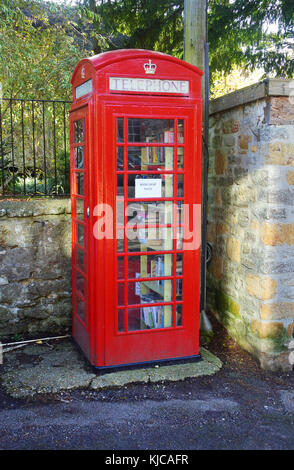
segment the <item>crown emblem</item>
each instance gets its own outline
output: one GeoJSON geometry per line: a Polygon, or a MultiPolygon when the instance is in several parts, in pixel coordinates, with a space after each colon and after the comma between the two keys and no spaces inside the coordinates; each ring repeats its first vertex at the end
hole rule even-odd
{"type": "Polygon", "coordinates": [[[151,59],[149,59],[149,62],[144,64],[144,69],[146,74],[155,74],[155,72],[157,68],[156,64],[152,64],[151,59]]]}

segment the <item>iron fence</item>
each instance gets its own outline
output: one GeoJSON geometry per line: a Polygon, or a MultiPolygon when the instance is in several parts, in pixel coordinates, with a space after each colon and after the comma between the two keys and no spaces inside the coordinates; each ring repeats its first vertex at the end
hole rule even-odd
{"type": "Polygon", "coordinates": [[[3,98],[0,102],[0,196],[63,196],[69,195],[70,191],[68,111],[72,102],[60,100],[36,100],[3,98]]]}

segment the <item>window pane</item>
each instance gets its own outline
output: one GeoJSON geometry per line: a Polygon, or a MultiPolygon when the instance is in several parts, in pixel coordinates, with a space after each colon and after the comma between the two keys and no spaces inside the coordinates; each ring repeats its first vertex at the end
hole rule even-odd
{"type": "Polygon", "coordinates": [[[169,197],[173,197],[173,176],[169,174],[160,174],[151,175],[128,175],[128,198],[152,198],[169,197]]]}
{"type": "Polygon", "coordinates": [[[182,275],[183,273],[183,255],[180,253],[178,253],[176,257],[176,274],[178,275],[182,275]]]}
{"type": "Polygon", "coordinates": [[[124,250],[124,230],[117,230],[117,252],[123,252],[124,250]]]}
{"type": "Polygon", "coordinates": [[[182,305],[176,305],[176,326],[181,326],[182,324],[182,305]]]}
{"type": "Polygon", "coordinates": [[[172,302],[172,280],[158,280],[154,281],[128,282],[128,304],[134,304],[164,302],[172,302]]]}
{"type": "Polygon", "coordinates": [[[139,201],[137,202],[133,202],[128,204],[127,208],[128,226],[141,225],[147,226],[153,224],[171,224],[173,219],[173,203],[170,201],[164,201],[159,203],[155,202],[143,202],[139,201]]]}
{"type": "Polygon", "coordinates": [[[84,220],[84,200],[82,199],[77,198],[75,199],[76,203],[75,205],[76,207],[76,218],[82,221],[84,220]]]}
{"type": "Polygon", "coordinates": [[[128,120],[128,142],[153,142],[174,143],[174,120],[164,119],[142,119],[132,118],[128,120]]]}
{"type": "Polygon", "coordinates": [[[117,118],[117,143],[124,142],[124,133],[123,122],[123,118],[117,118]]]}
{"type": "Polygon", "coordinates": [[[177,174],[177,196],[179,197],[183,197],[184,195],[184,175],[177,174]]]}
{"type": "Polygon", "coordinates": [[[147,228],[149,229],[127,230],[128,238],[128,252],[153,251],[163,251],[172,250],[172,228],[147,228]]]}
{"type": "Polygon", "coordinates": [[[151,306],[139,308],[134,308],[128,309],[128,330],[130,331],[141,330],[170,327],[172,326],[172,305],[159,306],[155,306],[151,306]]]}
{"type": "Polygon", "coordinates": [[[77,314],[84,322],[85,320],[85,302],[83,301],[77,296],[77,314]]]}
{"type": "Polygon", "coordinates": [[[84,226],[80,224],[77,224],[77,241],[79,245],[84,246],[84,226]]]}
{"type": "Polygon", "coordinates": [[[83,173],[75,173],[76,181],[76,193],[80,195],[84,195],[84,177],[83,173]]]}
{"type": "Polygon", "coordinates": [[[84,266],[85,262],[84,255],[84,251],[80,250],[82,249],[77,248],[77,267],[82,271],[84,271],[84,266]]]}
{"type": "Polygon", "coordinates": [[[184,142],[184,120],[178,120],[178,142],[179,144],[183,144],[184,142]]]}
{"type": "Polygon", "coordinates": [[[124,330],[124,310],[118,310],[118,332],[123,332],[124,330]]]}
{"type": "Polygon", "coordinates": [[[117,260],[117,279],[124,279],[124,257],[118,257],[117,260]]]}
{"type": "Polygon", "coordinates": [[[124,202],[120,200],[117,200],[116,203],[116,221],[117,225],[123,226],[124,224],[124,202]]]}
{"type": "Polygon", "coordinates": [[[83,147],[76,147],[75,150],[75,167],[79,169],[82,169],[83,167],[83,147]]]}
{"type": "Polygon", "coordinates": [[[183,280],[181,279],[177,279],[176,282],[176,300],[178,301],[182,300],[182,290],[183,280]]]}
{"type": "Polygon", "coordinates": [[[117,290],[118,296],[117,303],[118,301],[118,306],[123,306],[124,304],[124,283],[121,283],[117,284],[117,290]]]}
{"type": "Polygon", "coordinates": [[[85,296],[85,279],[83,275],[82,275],[77,271],[76,270],[77,282],[77,289],[84,298],[85,296]]]}
{"type": "Polygon", "coordinates": [[[182,147],[178,147],[177,152],[177,165],[178,169],[183,169],[184,167],[184,148],[182,147]]]}
{"type": "Polygon", "coordinates": [[[78,143],[83,142],[83,120],[81,119],[79,120],[74,122],[74,127],[75,143],[78,143]]]}
{"type": "Polygon", "coordinates": [[[118,174],[120,175],[117,175],[117,196],[123,196],[124,194],[124,176],[122,174],[118,174]]]}
{"type": "Polygon", "coordinates": [[[124,148],[122,147],[117,147],[117,169],[118,171],[122,171],[124,168],[124,148]]]}
{"type": "Polygon", "coordinates": [[[128,278],[136,278],[155,277],[172,276],[172,254],[161,255],[157,255],[149,254],[151,255],[131,256],[128,257],[128,278]]]}
{"type": "Polygon", "coordinates": [[[139,170],[139,171],[148,170],[150,171],[171,170],[173,169],[173,147],[128,147],[128,170],[134,171],[139,170]]]}

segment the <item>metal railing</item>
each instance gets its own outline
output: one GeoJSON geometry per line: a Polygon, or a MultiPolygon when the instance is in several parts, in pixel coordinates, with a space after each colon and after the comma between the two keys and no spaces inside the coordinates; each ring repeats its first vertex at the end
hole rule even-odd
{"type": "Polygon", "coordinates": [[[70,194],[69,143],[68,112],[71,102],[60,100],[36,100],[3,98],[0,102],[0,196],[10,197],[15,196],[66,196],[70,194]]]}

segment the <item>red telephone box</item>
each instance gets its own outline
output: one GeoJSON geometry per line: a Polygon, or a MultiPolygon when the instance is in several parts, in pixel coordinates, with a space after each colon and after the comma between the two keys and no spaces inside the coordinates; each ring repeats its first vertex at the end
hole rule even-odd
{"type": "Polygon", "coordinates": [[[70,113],[73,287],[73,336],[91,363],[99,368],[164,360],[199,357],[199,321],[201,201],[201,128],[202,124],[201,71],[192,65],[164,54],[143,50],[120,50],[97,55],[79,62],[72,77],[73,101],[70,113]]]}

